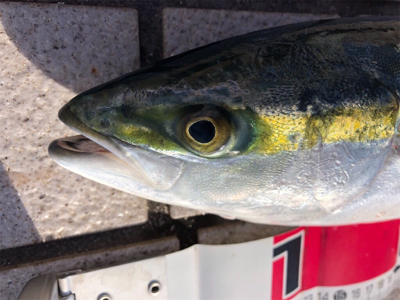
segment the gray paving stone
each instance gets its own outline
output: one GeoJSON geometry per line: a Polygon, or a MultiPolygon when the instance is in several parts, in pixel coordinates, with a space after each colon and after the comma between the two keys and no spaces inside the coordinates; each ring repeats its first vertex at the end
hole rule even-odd
{"type": "Polygon", "coordinates": [[[204,214],[204,213],[199,211],[182,207],[174,206],[170,206],[170,208],[169,209],[171,218],[176,219],[185,218],[193,216],[200,215],[204,214]]]}
{"type": "Polygon", "coordinates": [[[204,228],[198,230],[198,240],[200,244],[227,244],[242,243],[263,238],[269,237],[283,233],[295,228],[292,227],[269,225],[246,223],[232,223],[234,224],[229,224],[204,228]]]}
{"type": "Polygon", "coordinates": [[[137,12],[131,9],[106,8],[44,4],[0,3],[0,129],[0,216],[0,249],[135,224],[143,222],[147,219],[147,205],[145,200],[98,184],[67,171],[52,161],[47,152],[48,143],[57,138],[76,134],[58,120],[58,110],[77,93],[139,67],[139,54],[137,12]]]}
{"type": "Polygon", "coordinates": [[[338,18],[338,15],[320,15],[310,14],[288,13],[255,12],[243,11],[210,10],[202,9],[168,8],[163,10],[163,19],[164,53],[164,57],[168,57],[173,55],[220,40],[254,31],[294,23],[313,20],[338,18]]]}

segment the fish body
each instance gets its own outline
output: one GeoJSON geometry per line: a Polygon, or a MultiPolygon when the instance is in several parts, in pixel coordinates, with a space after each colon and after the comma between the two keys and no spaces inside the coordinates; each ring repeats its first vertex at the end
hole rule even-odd
{"type": "Polygon", "coordinates": [[[59,116],[62,121],[83,135],[54,141],[49,148],[51,156],[62,166],[86,177],[121,190],[152,200],[260,223],[291,225],[328,225],[380,221],[400,217],[399,99],[400,95],[400,19],[396,17],[380,17],[313,21],[260,31],[222,41],[167,59],[94,88],[75,97],[61,109],[59,116]]]}

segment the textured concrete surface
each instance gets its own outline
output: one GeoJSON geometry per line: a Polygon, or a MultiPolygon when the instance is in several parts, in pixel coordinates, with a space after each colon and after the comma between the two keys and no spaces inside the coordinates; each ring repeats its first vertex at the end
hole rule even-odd
{"type": "MultiPolygon", "coordinates": [[[[92,253],[85,255],[57,260],[29,266],[25,266],[0,272],[0,299],[7,300],[17,299],[18,295],[29,280],[39,275],[51,273],[63,273],[78,270],[82,271],[102,268],[135,261],[152,257],[168,254],[179,250],[179,242],[176,238],[172,237],[157,241],[134,245],[120,249],[112,249],[99,253],[92,253]]],[[[97,299],[97,295],[93,295],[93,299],[97,299]]]]}
{"type": "Polygon", "coordinates": [[[205,213],[199,211],[182,207],[174,206],[170,206],[169,211],[171,218],[175,219],[186,218],[192,216],[201,215],[205,213]]]}
{"type": "Polygon", "coordinates": [[[168,57],[173,55],[220,40],[254,31],[288,24],[306,21],[324,19],[338,18],[340,16],[334,15],[322,15],[291,13],[279,13],[259,12],[237,11],[213,10],[189,9],[180,9],[168,8],[163,10],[163,19],[164,29],[163,33],[164,39],[164,57],[168,57]]]}
{"type": "Polygon", "coordinates": [[[283,233],[288,231],[294,229],[294,227],[286,227],[282,226],[266,225],[247,223],[238,223],[236,224],[229,224],[223,225],[204,228],[198,230],[198,242],[201,244],[229,244],[242,243],[250,241],[269,237],[283,233]]]}
{"type": "Polygon", "coordinates": [[[0,249],[79,234],[108,229],[146,221],[146,201],[95,183],[61,168],[50,159],[47,152],[48,144],[55,138],[76,134],[58,120],[57,114],[62,105],[79,92],[139,67],[139,53],[137,33],[137,14],[135,10],[77,6],[0,3],[0,104],[0,228],[0,249]]]}

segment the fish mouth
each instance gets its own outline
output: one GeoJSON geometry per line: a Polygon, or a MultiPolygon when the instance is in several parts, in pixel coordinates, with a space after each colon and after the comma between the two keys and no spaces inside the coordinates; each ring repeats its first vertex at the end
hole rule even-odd
{"type": "Polygon", "coordinates": [[[69,151],[83,153],[99,153],[116,156],[108,150],[99,144],[98,144],[93,141],[82,135],[73,136],[59,139],[53,141],[50,147],[53,154],[53,149],[58,147],[69,151]]]}
{"type": "Polygon", "coordinates": [[[49,146],[49,154],[58,164],[71,171],[98,182],[118,189],[144,197],[149,195],[146,191],[150,189],[157,190],[167,190],[171,188],[180,177],[186,164],[185,162],[177,158],[168,156],[136,145],[132,145],[110,136],[104,135],[92,129],[82,122],[70,109],[70,102],[60,110],[59,115],[60,120],[68,126],[79,133],[80,135],[58,139],[52,142],[49,146]]]}

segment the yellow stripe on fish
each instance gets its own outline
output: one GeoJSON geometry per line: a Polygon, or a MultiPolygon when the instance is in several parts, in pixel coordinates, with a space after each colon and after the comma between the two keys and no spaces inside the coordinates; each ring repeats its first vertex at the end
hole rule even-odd
{"type": "Polygon", "coordinates": [[[357,142],[361,143],[378,140],[387,139],[393,136],[397,115],[397,105],[391,107],[373,108],[349,108],[330,111],[321,115],[315,116],[311,116],[306,113],[287,115],[272,115],[260,116],[256,126],[258,128],[255,142],[249,150],[257,151],[258,153],[273,154],[283,151],[294,151],[302,149],[309,149],[318,145],[318,143],[327,144],[342,142],[357,142]]]}

